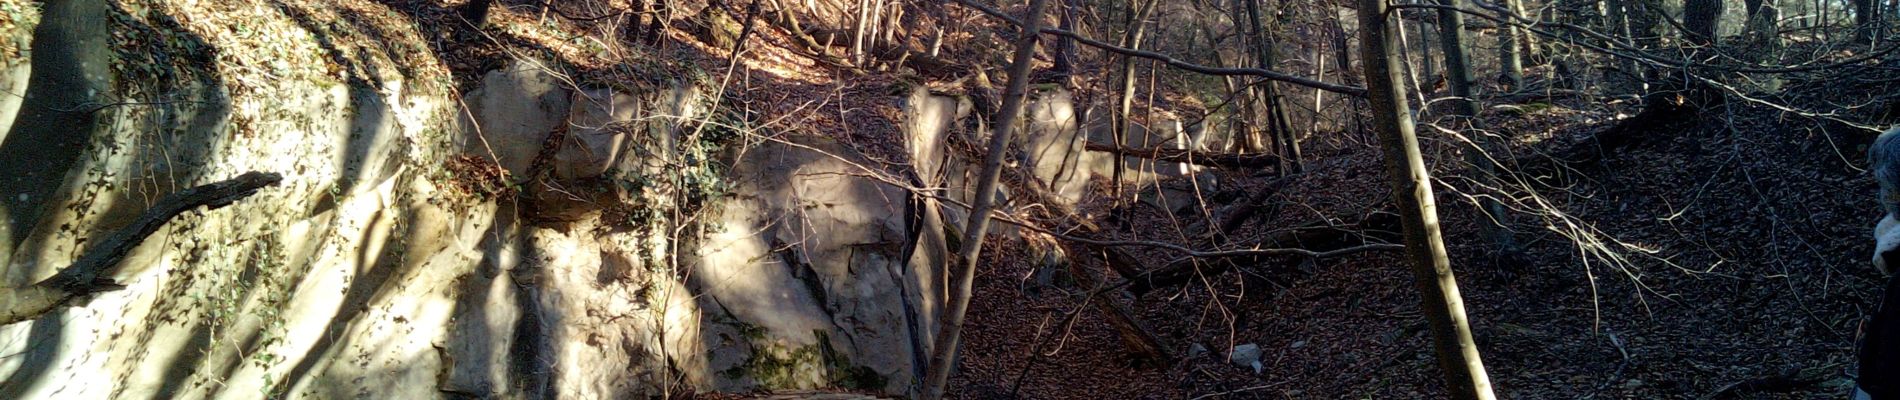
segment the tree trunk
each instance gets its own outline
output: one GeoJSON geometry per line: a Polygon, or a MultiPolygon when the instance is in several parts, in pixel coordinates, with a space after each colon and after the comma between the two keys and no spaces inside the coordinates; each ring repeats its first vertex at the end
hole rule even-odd
{"type": "Polygon", "coordinates": [[[871,62],[875,59],[870,53],[875,52],[881,42],[884,11],[885,0],[871,0],[872,4],[872,8],[868,15],[868,19],[865,25],[868,31],[863,40],[863,49],[866,53],[864,62],[871,62]]]}
{"type": "Polygon", "coordinates": [[[642,35],[640,30],[642,18],[649,13],[649,6],[647,0],[632,0],[629,5],[630,9],[625,15],[622,27],[622,41],[629,43],[640,43],[642,35]]]}
{"type": "MultiPolygon", "coordinates": [[[[1126,145],[1130,117],[1134,100],[1135,82],[1134,57],[1123,55],[1118,76],[1118,97],[1115,114],[1111,118],[1111,126],[1113,139],[1118,146],[1126,145]]],[[[1124,33],[1119,45],[1127,48],[1139,50],[1148,17],[1153,8],[1160,0],[1130,0],[1130,12],[1124,20],[1124,33]]],[[[1114,182],[1114,198],[1120,201],[1125,163],[1124,157],[1115,157],[1112,178],[1114,182]]]]}
{"type": "Polygon", "coordinates": [[[1402,56],[1394,42],[1395,36],[1386,18],[1386,2],[1382,0],[1359,0],[1360,35],[1371,114],[1385,152],[1385,160],[1392,184],[1394,202],[1401,216],[1406,248],[1422,299],[1422,314],[1429,320],[1434,344],[1451,399],[1495,399],[1466,319],[1464,307],[1446,253],[1431,189],[1431,182],[1418,145],[1398,66],[1402,56]]]}
{"type": "MultiPolygon", "coordinates": [[[[1294,135],[1276,82],[1267,82],[1258,87],[1261,98],[1258,103],[1264,108],[1269,139],[1275,153],[1282,158],[1282,171],[1298,171],[1300,158],[1298,144],[1294,135]]],[[[1271,28],[1279,26],[1263,24],[1258,4],[1262,0],[1247,0],[1248,12],[1253,30],[1254,47],[1259,68],[1273,70],[1277,63],[1276,41],[1270,36],[1271,28]]]]}
{"type": "MultiPolygon", "coordinates": [[[[1247,85],[1240,88],[1241,92],[1234,95],[1241,101],[1241,113],[1235,120],[1242,128],[1235,138],[1242,152],[1265,152],[1267,147],[1261,137],[1259,120],[1260,116],[1259,111],[1265,106],[1259,103],[1260,97],[1257,85],[1247,85]]],[[[1249,27],[1247,13],[1253,0],[1234,0],[1228,10],[1235,29],[1235,34],[1240,42],[1239,58],[1234,65],[1244,66],[1253,61],[1256,56],[1254,40],[1255,36],[1248,31],[1249,27]]]]}
{"type": "Polygon", "coordinates": [[[480,28],[484,23],[494,0],[471,0],[464,4],[459,11],[463,19],[473,27],[480,28]]]}
{"type": "Polygon", "coordinates": [[[949,306],[944,317],[923,386],[923,398],[927,400],[942,399],[947,380],[956,364],[961,331],[973,292],[974,278],[984,237],[989,225],[990,213],[996,198],[996,185],[1017,120],[1023,113],[1043,12],[1048,0],[1032,0],[1017,42],[1001,111],[994,124],[995,130],[990,140],[988,152],[977,185],[958,257],[948,261],[960,263],[964,266],[957,273],[949,306]]]}
{"type": "MultiPolygon", "coordinates": [[[[1519,38],[1524,34],[1516,25],[1507,25],[1500,28],[1498,38],[1500,71],[1501,79],[1505,86],[1507,91],[1515,91],[1523,86],[1523,64],[1519,38]]],[[[1511,15],[1521,9],[1520,0],[1505,0],[1505,10],[1500,12],[1500,17],[1508,21],[1513,20],[1511,15]]]]}
{"type": "Polygon", "coordinates": [[[1867,42],[1871,40],[1875,35],[1878,22],[1878,11],[1874,0],[1852,0],[1852,4],[1856,23],[1856,37],[1858,41],[1867,42]]]}
{"type": "Polygon", "coordinates": [[[670,0],[657,0],[659,3],[657,9],[652,11],[651,19],[648,24],[646,36],[644,35],[647,45],[652,46],[658,43],[661,39],[667,24],[671,16],[671,4],[670,0]]]}
{"type": "Polygon", "coordinates": [[[1684,29],[1683,36],[1689,43],[1701,46],[1708,46],[1716,44],[1719,40],[1719,23],[1724,7],[1724,0],[1685,0],[1682,15],[1684,29]]]}
{"type": "MultiPolygon", "coordinates": [[[[1416,36],[1417,49],[1420,53],[1419,64],[1422,69],[1417,78],[1420,84],[1421,96],[1431,96],[1437,87],[1439,72],[1437,66],[1437,59],[1433,53],[1433,41],[1435,35],[1432,29],[1428,29],[1426,23],[1417,21],[1414,25],[1416,36]]],[[[1425,3],[1421,0],[1417,3],[1425,3]]]]}
{"type": "MultiPolygon", "coordinates": [[[[1054,62],[1052,70],[1055,76],[1067,77],[1071,75],[1074,69],[1073,65],[1076,51],[1073,38],[1059,37],[1055,43],[1054,62]]],[[[1074,0],[1061,0],[1059,14],[1059,28],[1066,31],[1075,32],[1074,0]]]]}
{"type": "MultiPolygon", "coordinates": [[[[1230,140],[1226,141],[1225,151],[1239,151],[1244,150],[1240,144],[1238,139],[1245,137],[1244,124],[1240,122],[1241,111],[1229,111],[1230,117],[1227,122],[1230,140]]],[[[1209,64],[1219,68],[1224,68],[1228,66],[1224,54],[1220,51],[1221,45],[1219,41],[1207,24],[1199,24],[1198,28],[1213,50],[1209,51],[1211,60],[1209,64]]],[[[1238,80],[1235,76],[1220,76],[1226,94],[1230,96],[1237,96],[1241,91],[1238,80]]],[[[1243,100],[1241,106],[1232,109],[1243,109],[1248,104],[1243,100]]]]}
{"type": "MultiPolygon", "coordinates": [[[[1608,21],[1610,25],[1608,29],[1611,35],[1618,36],[1632,41],[1636,40],[1630,29],[1631,20],[1630,13],[1634,11],[1631,0],[1611,0],[1608,10],[1608,21]]],[[[1619,58],[1616,62],[1619,68],[1626,74],[1635,75],[1640,73],[1638,63],[1632,60],[1619,58]]]]}
{"type": "Polygon", "coordinates": [[[875,0],[859,0],[857,3],[857,11],[855,24],[853,28],[852,41],[850,55],[853,64],[862,67],[867,58],[864,55],[867,47],[866,38],[869,28],[870,12],[871,6],[870,2],[875,0]]]}
{"type": "Polygon", "coordinates": [[[1772,57],[1773,53],[1781,48],[1781,43],[1778,23],[1781,17],[1781,13],[1777,0],[1744,0],[1745,5],[1748,16],[1746,27],[1751,42],[1762,46],[1764,57],[1772,57]]]}
{"type": "MultiPolygon", "coordinates": [[[[1336,69],[1342,82],[1349,84],[1357,84],[1358,74],[1353,73],[1350,36],[1343,28],[1343,21],[1339,18],[1329,18],[1327,29],[1332,37],[1335,56],[1336,69]]],[[[1346,100],[1351,106],[1342,112],[1341,116],[1345,121],[1341,128],[1347,132],[1361,132],[1362,122],[1357,113],[1362,99],[1354,97],[1347,97],[1346,100]]]]}
{"type": "MultiPolygon", "coordinates": [[[[1446,79],[1454,97],[1452,101],[1455,120],[1453,126],[1464,130],[1476,146],[1467,153],[1467,161],[1477,172],[1476,182],[1485,187],[1498,187],[1495,178],[1498,167],[1494,162],[1493,156],[1502,156],[1492,138],[1481,126],[1481,120],[1477,118],[1480,109],[1473,86],[1473,74],[1464,45],[1464,14],[1448,9],[1440,9],[1438,26],[1444,58],[1446,79]]],[[[1485,197],[1480,204],[1493,223],[1482,223],[1498,254],[1518,252],[1503,205],[1495,197],[1485,197]]],[[[1438,0],[1441,5],[1458,8],[1466,8],[1465,0],[1438,0]]]]}

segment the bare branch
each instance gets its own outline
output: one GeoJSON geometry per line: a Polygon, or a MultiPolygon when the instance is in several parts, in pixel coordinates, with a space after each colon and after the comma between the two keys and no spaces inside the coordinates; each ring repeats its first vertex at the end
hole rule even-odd
{"type": "MultiPolygon", "coordinates": [[[[1043,27],[1038,31],[1043,34],[1069,38],[1086,45],[1122,55],[1159,61],[1176,68],[1202,74],[1227,76],[1234,75],[1247,75],[1285,82],[1355,97],[1365,97],[1365,88],[1329,83],[1260,68],[1229,68],[1205,66],[1186,62],[1161,53],[1130,49],[1092,39],[1075,32],[1060,29],[1043,27]]],[[[998,10],[966,0],[953,0],[959,4],[977,10],[1017,26],[1025,26],[1024,22],[998,10]]]]}
{"type": "Polygon", "coordinates": [[[1180,149],[1156,148],[1139,149],[1096,143],[1086,143],[1085,148],[1090,151],[1106,152],[1119,155],[1155,160],[1184,163],[1221,168],[1262,168],[1277,165],[1281,157],[1269,154],[1241,154],[1180,149]]]}

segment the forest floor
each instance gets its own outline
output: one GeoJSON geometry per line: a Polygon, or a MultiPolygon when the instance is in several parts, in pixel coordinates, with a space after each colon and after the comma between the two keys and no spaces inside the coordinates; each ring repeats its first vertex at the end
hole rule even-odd
{"type": "MultiPolygon", "coordinates": [[[[1525,251],[1519,256],[1495,257],[1482,235],[1485,218],[1466,193],[1490,193],[1470,187],[1458,142],[1421,124],[1420,137],[1435,174],[1443,229],[1479,348],[1492,381],[1502,398],[1839,398],[1847,389],[1857,328],[1876,300],[1878,274],[1868,264],[1869,231],[1878,216],[1862,154],[1875,133],[1736,100],[1645,129],[1632,144],[1602,151],[1602,157],[1582,163],[1538,163],[1616,125],[1626,112],[1594,99],[1570,99],[1490,111],[1485,122],[1510,142],[1511,227],[1525,251]]],[[[961,367],[950,391],[963,398],[1093,399],[1100,398],[1436,398],[1443,392],[1411,271],[1398,252],[1367,253],[1326,260],[1277,259],[1298,273],[1277,276],[1252,267],[1121,300],[1178,352],[1197,346],[1207,351],[1165,367],[1134,360],[1099,314],[1085,307],[1073,325],[1061,324],[1080,299],[1050,291],[1024,290],[1033,268],[1016,246],[1005,244],[985,249],[961,367]],[[1227,363],[1227,350],[1242,344],[1258,345],[1261,370],[1227,363]]],[[[760,29],[762,47],[741,63],[727,64],[726,53],[674,31],[661,50],[605,60],[557,32],[586,33],[584,28],[545,23],[523,11],[494,13],[500,27],[475,33],[434,0],[381,0],[386,5],[430,26],[440,26],[434,49],[464,85],[521,51],[550,55],[601,81],[628,72],[616,65],[656,57],[688,61],[717,76],[733,66],[728,92],[758,119],[847,142],[878,160],[898,160],[899,88],[908,87],[896,73],[829,68],[794,52],[782,31],[760,29]]],[[[1309,137],[1305,172],[1269,186],[1277,177],[1224,173],[1222,191],[1277,190],[1259,206],[1272,210],[1229,236],[1251,237],[1328,218],[1362,215],[1385,208],[1391,198],[1380,151],[1366,132],[1322,132],[1309,137]]],[[[1163,228],[1112,230],[1122,238],[1180,242],[1178,230],[1196,219],[1138,206],[1104,224],[1163,228]]],[[[1822,109],[1840,89],[1825,79],[1788,83],[1780,101],[1822,109]]],[[[1889,88],[1887,83],[1856,94],[1863,99],[1889,88]]],[[[1154,266],[1167,254],[1136,254],[1154,266]]]]}
{"type": "MultiPolygon", "coordinates": [[[[1488,220],[1474,203],[1465,173],[1453,141],[1421,125],[1420,136],[1435,173],[1444,234],[1486,369],[1501,398],[1841,398],[1850,389],[1854,339],[1879,296],[1879,275],[1868,262],[1871,226],[1879,217],[1863,155],[1875,132],[1798,117],[1737,100],[1644,132],[1636,143],[1604,151],[1595,161],[1540,168],[1528,164],[1568,152],[1621,121],[1602,103],[1577,100],[1496,113],[1485,120],[1510,140],[1518,172],[1504,175],[1525,185],[1505,185],[1516,198],[1511,227],[1526,252],[1516,257],[1494,257],[1480,224],[1488,220]]],[[[966,369],[956,382],[969,399],[1019,395],[1026,398],[1437,398],[1443,393],[1411,269],[1397,252],[1304,262],[1293,276],[1209,275],[1189,285],[1151,293],[1133,302],[1153,329],[1178,349],[1197,345],[1210,351],[1166,368],[1134,365],[1116,336],[1094,311],[1085,311],[1073,327],[1052,327],[1078,305],[1069,296],[1026,297],[1018,284],[1031,267],[1006,255],[990,256],[980,278],[966,369]],[[1244,343],[1261,348],[1261,371],[1228,363],[1226,351],[1244,343]],[[1040,335],[1065,334],[1027,374],[1022,372],[1040,335]]],[[[1262,205],[1280,213],[1256,220],[1235,237],[1251,237],[1333,216],[1361,215],[1388,205],[1389,188],[1379,149],[1361,137],[1347,140],[1309,139],[1309,168],[1262,205]]],[[[1181,222],[1160,213],[1143,212],[1133,226],[1178,226],[1181,222]]],[[[1818,83],[1805,87],[1791,85],[1789,99],[1834,89],[1818,83]]],[[[1265,179],[1231,176],[1243,188],[1265,179]]]]}

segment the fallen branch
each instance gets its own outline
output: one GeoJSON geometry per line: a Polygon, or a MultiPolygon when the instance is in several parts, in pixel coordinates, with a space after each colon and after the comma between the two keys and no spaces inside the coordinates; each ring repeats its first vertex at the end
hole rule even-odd
{"type": "Polygon", "coordinates": [[[773,0],[772,4],[776,10],[767,14],[767,23],[782,29],[798,44],[804,48],[798,50],[819,61],[836,66],[850,66],[849,62],[840,57],[830,54],[826,45],[821,43],[805,30],[794,14],[777,0],[773,0]]]}
{"type": "Polygon", "coordinates": [[[1350,226],[1313,225],[1279,232],[1250,247],[1300,246],[1296,248],[1281,248],[1254,250],[1235,250],[1220,252],[1196,252],[1163,267],[1130,278],[1129,291],[1138,297],[1155,289],[1188,283],[1198,276],[1214,276],[1244,266],[1266,263],[1279,256],[1294,255],[1316,258],[1329,258],[1375,250],[1403,250],[1402,245],[1369,241],[1366,230],[1398,231],[1397,215],[1387,213],[1376,213],[1350,226]]]}
{"type": "Polygon", "coordinates": [[[1230,207],[1232,210],[1219,218],[1219,223],[1215,231],[1203,231],[1207,237],[1219,240],[1224,243],[1229,234],[1238,230],[1248,221],[1258,215],[1262,210],[1273,209],[1268,215],[1277,215],[1279,207],[1275,205],[1269,206],[1263,204],[1267,199],[1291,182],[1294,176],[1284,176],[1267,183],[1251,193],[1240,202],[1230,207]]]}
{"type": "Polygon", "coordinates": [[[278,184],[282,178],[276,173],[249,172],[233,179],[191,188],[165,196],[131,223],[95,245],[81,258],[54,276],[32,285],[19,288],[0,288],[0,319],[0,326],[36,318],[65,305],[75,298],[90,294],[123,288],[106,276],[147,237],[154,233],[175,217],[187,211],[201,207],[207,210],[217,209],[254,194],[261,188],[278,184]]]}
{"type": "Polygon", "coordinates": [[[1106,152],[1119,155],[1154,160],[1185,163],[1220,168],[1238,169],[1247,168],[1264,168],[1278,165],[1280,157],[1268,154],[1240,154],[1179,149],[1157,148],[1137,149],[1098,143],[1086,143],[1085,148],[1090,151],[1106,152]]]}
{"type": "MultiPolygon", "coordinates": [[[[1178,358],[1161,338],[1150,331],[1135,317],[1133,312],[1119,302],[1118,296],[1099,296],[1092,293],[1084,300],[1096,308],[1106,319],[1109,326],[1115,330],[1122,341],[1129,349],[1145,358],[1156,361],[1161,365],[1172,365],[1178,358]]],[[[1076,262],[1070,262],[1068,268],[1080,286],[1098,288],[1105,284],[1105,280],[1088,267],[1076,262]]],[[[1113,254],[1119,250],[1111,248],[1103,248],[1108,258],[1126,257],[1126,255],[1113,254]]]]}

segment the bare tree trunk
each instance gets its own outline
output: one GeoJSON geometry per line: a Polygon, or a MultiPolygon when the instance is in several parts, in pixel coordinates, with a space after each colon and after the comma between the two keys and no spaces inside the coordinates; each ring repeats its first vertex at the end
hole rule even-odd
{"type": "MultiPolygon", "coordinates": [[[[1420,83],[1416,67],[1408,55],[1412,52],[1410,33],[1403,18],[1399,18],[1391,28],[1396,34],[1397,62],[1400,66],[1402,79],[1399,84],[1410,88],[1409,94],[1405,91],[1397,92],[1401,95],[1418,95],[1417,101],[1422,104],[1426,103],[1424,91],[1420,83]]],[[[1395,15],[1399,15],[1405,12],[1401,10],[1391,12],[1395,15]]],[[[1411,115],[1412,110],[1407,109],[1401,109],[1411,115]]],[[[1364,50],[1365,43],[1362,39],[1362,54],[1364,50]]],[[[1371,62],[1370,58],[1361,62],[1364,63],[1371,62]]]]}
{"type": "Polygon", "coordinates": [[[1781,47],[1779,24],[1781,17],[1781,11],[1777,0],[1744,0],[1748,15],[1746,27],[1752,41],[1765,47],[1767,54],[1771,55],[1781,47]]]}
{"type": "Polygon", "coordinates": [[[885,0],[870,0],[872,4],[867,20],[864,24],[868,28],[868,33],[864,35],[863,42],[863,49],[866,54],[864,58],[864,62],[871,62],[876,60],[868,53],[875,52],[881,42],[882,32],[885,0]]]}
{"type": "Polygon", "coordinates": [[[1394,42],[1393,24],[1388,22],[1386,2],[1382,0],[1359,0],[1360,35],[1371,114],[1379,134],[1392,184],[1394,202],[1401,216],[1407,253],[1412,264],[1422,302],[1422,313],[1428,320],[1450,398],[1491,400],[1495,398],[1466,318],[1466,314],[1441,236],[1429,177],[1417,141],[1398,66],[1402,56],[1394,42]]]}
{"type": "MultiPolygon", "coordinates": [[[[1247,85],[1240,88],[1241,93],[1234,94],[1241,102],[1241,115],[1234,120],[1240,124],[1241,129],[1235,139],[1242,152],[1265,152],[1267,148],[1261,136],[1260,112],[1265,106],[1259,103],[1261,99],[1257,85],[1247,85]]],[[[1253,0],[1234,0],[1227,11],[1235,29],[1235,36],[1239,37],[1240,59],[1233,65],[1244,66],[1253,61],[1256,56],[1255,36],[1248,31],[1249,27],[1247,13],[1253,0]]]]}
{"type": "Polygon", "coordinates": [[[886,7],[879,19],[884,25],[880,30],[882,34],[879,42],[888,46],[899,45],[899,32],[908,32],[902,29],[905,16],[905,8],[901,1],[894,1],[886,7]]]}
{"type": "Polygon", "coordinates": [[[853,31],[850,58],[853,64],[862,67],[865,61],[866,37],[869,26],[871,2],[876,0],[859,0],[857,3],[857,11],[855,25],[853,31]]]}
{"type": "MultiPolygon", "coordinates": [[[[1073,38],[1063,37],[1057,39],[1055,46],[1053,71],[1054,75],[1066,77],[1072,74],[1074,68],[1075,46],[1073,38]]],[[[1059,29],[1075,32],[1074,0],[1062,0],[1059,9],[1059,29]]]]}
{"type": "Polygon", "coordinates": [[[1851,0],[1854,10],[1854,14],[1856,25],[1856,37],[1858,41],[1867,42],[1871,40],[1876,34],[1876,27],[1879,22],[1878,15],[1878,10],[1874,0],[1851,0]]]}
{"type": "MultiPolygon", "coordinates": [[[[1309,124],[1308,137],[1312,137],[1318,135],[1321,129],[1321,117],[1323,117],[1323,95],[1324,91],[1317,89],[1313,89],[1314,94],[1313,99],[1312,108],[1314,112],[1310,119],[1309,124]]],[[[1320,81],[1324,81],[1326,77],[1326,63],[1325,54],[1322,50],[1323,45],[1315,43],[1311,49],[1311,56],[1314,61],[1314,78],[1320,81]]]]}
{"type": "MultiPolygon", "coordinates": [[[[1422,71],[1417,78],[1420,85],[1421,95],[1430,96],[1436,87],[1439,80],[1439,72],[1437,68],[1437,59],[1433,54],[1433,40],[1436,35],[1432,29],[1428,29],[1426,23],[1417,21],[1414,25],[1418,44],[1417,49],[1420,55],[1419,63],[1422,67],[1422,71]]],[[[1416,0],[1416,3],[1424,3],[1424,0],[1416,0]]]]}
{"type": "MultiPolygon", "coordinates": [[[[1608,21],[1609,25],[1608,30],[1611,34],[1634,41],[1635,38],[1630,29],[1631,22],[1630,13],[1636,9],[1631,6],[1633,0],[1611,0],[1608,10],[1608,21]]],[[[1640,66],[1633,60],[1619,58],[1616,62],[1623,73],[1635,76],[1641,73],[1639,70],[1640,66]]]]}
{"type": "MultiPolygon", "coordinates": [[[[1281,171],[1298,171],[1300,159],[1298,143],[1289,122],[1277,82],[1268,82],[1261,85],[1258,90],[1261,97],[1259,103],[1265,110],[1269,143],[1282,160],[1281,171]]],[[[1262,22],[1258,5],[1261,0],[1245,0],[1252,29],[1253,47],[1259,68],[1271,70],[1275,68],[1277,61],[1276,41],[1270,36],[1271,28],[1277,28],[1278,24],[1269,25],[1262,22]]]]}
{"type": "Polygon", "coordinates": [[[642,35],[640,31],[642,18],[649,13],[650,7],[647,0],[631,0],[629,5],[630,11],[625,15],[622,27],[622,40],[627,43],[640,43],[642,35]]]}
{"type": "MultiPolygon", "coordinates": [[[[1241,111],[1229,111],[1230,117],[1227,122],[1229,131],[1229,138],[1226,142],[1226,151],[1242,151],[1244,146],[1239,146],[1239,139],[1245,137],[1244,124],[1240,122],[1241,111]]],[[[1210,65],[1221,68],[1229,66],[1225,59],[1225,55],[1220,51],[1222,47],[1218,39],[1207,24],[1197,24],[1200,31],[1209,44],[1211,59],[1210,65]]],[[[1237,96],[1241,91],[1235,76],[1221,76],[1223,87],[1229,96],[1237,96]]],[[[1242,106],[1247,105],[1243,99],[1242,106]]],[[[1242,109],[1237,106],[1235,110],[1242,109]]]]}
{"type": "Polygon", "coordinates": [[[1044,9],[1049,0],[1032,0],[1029,7],[1009,72],[1008,85],[1004,95],[1002,109],[994,124],[995,128],[978,182],[958,257],[952,260],[964,266],[958,271],[950,303],[943,320],[923,387],[923,398],[927,400],[942,399],[947,380],[956,364],[961,331],[973,292],[974,278],[984,237],[989,225],[990,213],[996,199],[996,185],[1017,120],[1023,112],[1044,9]]]}
{"type": "Polygon", "coordinates": [[[495,0],[471,0],[461,6],[459,12],[463,19],[473,27],[479,28],[484,24],[490,9],[495,0]]]}
{"type": "Polygon", "coordinates": [[[645,38],[647,45],[651,46],[658,43],[662,38],[665,28],[671,16],[671,4],[670,0],[655,0],[659,2],[657,9],[652,11],[652,18],[648,24],[647,31],[645,38]]]}
{"type": "MultiPolygon", "coordinates": [[[[1117,79],[1119,79],[1117,109],[1111,120],[1112,137],[1118,146],[1125,146],[1134,99],[1135,82],[1134,57],[1123,55],[1117,79]]],[[[1139,50],[1149,15],[1154,7],[1160,0],[1130,0],[1130,13],[1124,20],[1124,34],[1119,45],[1127,48],[1139,50]]],[[[1125,157],[1115,157],[1112,178],[1114,182],[1114,197],[1118,202],[1121,197],[1125,157]]]]}
{"type": "Polygon", "coordinates": [[[927,46],[928,50],[928,55],[933,58],[939,57],[950,23],[950,18],[948,2],[932,2],[930,10],[935,13],[936,25],[927,46]]]}
{"type": "MultiPolygon", "coordinates": [[[[1501,77],[1508,91],[1515,91],[1523,86],[1523,64],[1519,37],[1523,37],[1524,32],[1514,25],[1507,25],[1500,28],[1498,37],[1500,68],[1501,77]]],[[[1521,6],[1520,0],[1505,0],[1505,10],[1499,14],[1506,14],[1517,13],[1521,6]]],[[[1510,15],[1500,15],[1507,20],[1512,20],[1510,15]]]]}
{"type": "Polygon", "coordinates": [[[1702,46],[1715,45],[1719,40],[1719,21],[1724,9],[1724,0],[1685,0],[1682,17],[1685,30],[1683,37],[1690,43],[1702,46]]]}
{"type": "MultiPolygon", "coordinates": [[[[1464,14],[1448,9],[1439,9],[1438,14],[1438,24],[1445,65],[1446,78],[1453,94],[1453,112],[1457,123],[1453,126],[1464,129],[1476,147],[1467,153],[1467,160],[1477,171],[1477,182],[1486,187],[1497,187],[1495,178],[1498,167],[1491,156],[1501,155],[1491,135],[1481,129],[1481,121],[1477,118],[1480,109],[1473,86],[1473,74],[1464,45],[1464,14]]],[[[1518,251],[1503,205],[1496,198],[1486,197],[1480,204],[1491,220],[1489,224],[1481,223],[1499,254],[1514,253],[1518,251]]],[[[1438,0],[1441,5],[1457,8],[1466,8],[1465,0],[1438,0]]]]}
{"type": "MultiPolygon", "coordinates": [[[[1342,18],[1329,18],[1327,28],[1333,40],[1336,68],[1342,82],[1349,84],[1355,84],[1359,74],[1353,73],[1350,36],[1344,31],[1342,18]]],[[[1356,133],[1361,132],[1362,122],[1357,113],[1362,99],[1351,97],[1345,99],[1351,106],[1341,113],[1344,121],[1341,127],[1344,131],[1356,133]]]]}

